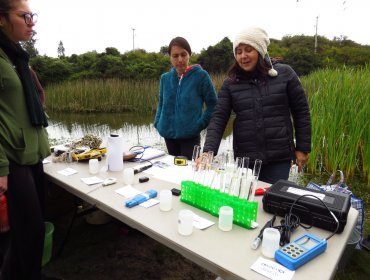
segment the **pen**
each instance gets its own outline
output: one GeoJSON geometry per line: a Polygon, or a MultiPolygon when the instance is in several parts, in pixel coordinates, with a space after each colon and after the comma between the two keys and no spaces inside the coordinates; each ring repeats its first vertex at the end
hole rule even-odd
{"type": "Polygon", "coordinates": [[[144,171],[150,168],[151,167],[153,166],[151,165],[145,165],[147,166],[143,166],[139,168],[134,169],[134,174],[136,174],[144,171]]]}

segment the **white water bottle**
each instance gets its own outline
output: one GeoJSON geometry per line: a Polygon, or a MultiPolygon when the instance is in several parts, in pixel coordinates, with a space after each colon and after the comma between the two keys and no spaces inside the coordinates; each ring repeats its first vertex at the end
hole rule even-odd
{"type": "Polygon", "coordinates": [[[122,171],[123,169],[123,137],[117,134],[112,134],[108,137],[107,148],[107,160],[108,170],[111,171],[122,171]]]}

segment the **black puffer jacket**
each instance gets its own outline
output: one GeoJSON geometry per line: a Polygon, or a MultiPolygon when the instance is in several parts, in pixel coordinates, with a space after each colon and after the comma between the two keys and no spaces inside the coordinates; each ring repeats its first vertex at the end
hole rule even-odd
{"type": "Polygon", "coordinates": [[[232,110],[237,114],[233,124],[233,147],[235,156],[249,156],[251,160],[260,159],[265,163],[290,160],[294,158],[294,151],[310,152],[311,147],[311,127],[309,107],[303,88],[297,75],[290,66],[283,64],[277,64],[273,67],[278,71],[278,76],[261,79],[249,77],[237,72],[236,80],[226,79],[223,84],[218,96],[218,101],[208,127],[204,150],[217,152],[220,144],[221,139],[232,110]],[[296,145],[292,139],[296,140],[296,145]]]}

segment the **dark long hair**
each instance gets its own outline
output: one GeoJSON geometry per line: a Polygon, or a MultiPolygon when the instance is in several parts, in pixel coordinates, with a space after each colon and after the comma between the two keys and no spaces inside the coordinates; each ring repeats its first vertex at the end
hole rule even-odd
{"type": "MultiPolygon", "coordinates": [[[[22,0],[0,0],[0,16],[2,16],[9,20],[9,16],[8,13],[13,7],[15,2],[19,2],[22,0]]],[[[24,0],[26,1],[28,0],[24,0]]]]}
{"type": "Polygon", "coordinates": [[[228,71],[228,76],[231,80],[235,80],[237,76],[237,73],[242,73],[246,75],[251,75],[256,76],[261,78],[265,78],[268,76],[268,72],[271,68],[270,64],[258,54],[258,59],[257,63],[256,68],[253,72],[248,72],[241,68],[235,59],[234,62],[228,71]]]}
{"type": "Polygon", "coordinates": [[[192,54],[190,45],[186,39],[182,37],[176,37],[171,40],[171,41],[168,48],[168,54],[171,55],[171,50],[173,46],[177,46],[182,48],[186,50],[189,54],[190,55],[192,54]]]}

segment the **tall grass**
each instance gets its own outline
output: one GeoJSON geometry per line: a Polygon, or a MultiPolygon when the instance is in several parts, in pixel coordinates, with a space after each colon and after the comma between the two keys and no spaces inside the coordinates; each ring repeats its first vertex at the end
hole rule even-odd
{"type": "MultiPolygon", "coordinates": [[[[302,78],[303,85],[307,93],[311,111],[312,125],[312,150],[308,167],[310,173],[316,173],[324,168],[330,172],[338,168],[344,170],[347,177],[353,176],[356,170],[360,170],[363,176],[370,182],[370,135],[369,128],[370,116],[369,112],[370,104],[370,65],[362,68],[344,68],[333,70],[320,70],[302,78]]],[[[74,81],[51,85],[47,89],[47,111],[88,112],[135,112],[149,114],[155,112],[158,100],[159,80],[132,81],[111,79],[104,80],[74,81]]],[[[216,90],[218,93],[226,76],[225,74],[211,75],[216,90]]]]}
{"type": "MultiPolygon", "coordinates": [[[[139,81],[112,79],[104,80],[86,80],[70,81],[57,84],[53,84],[46,88],[47,94],[46,105],[48,111],[55,112],[74,112],[78,113],[89,112],[133,112],[152,113],[156,110],[159,90],[159,81],[155,80],[147,80],[139,81]]],[[[213,80],[217,92],[219,90],[224,79],[224,75],[214,75],[213,80]]]]}
{"type": "Polygon", "coordinates": [[[71,112],[144,112],[151,113],[155,111],[157,104],[159,86],[157,81],[150,80],[140,81],[136,81],[112,79],[106,80],[93,80],[71,81],[58,84],[53,84],[46,89],[47,95],[46,102],[47,110],[54,112],[62,111],[71,112]]]}
{"type": "Polygon", "coordinates": [[[369,183],[370,181],[370,159],[369,134],[370,116],[369,112],[370,108],[370,68],[369,65],[363,68],[345,68],[333,70],[321,70],[313,73],[301,80],[307,93],[310,106],[312,123],[312,150],[308,167],[312,173],[315,173],[323,168],[329,171],[339,168],[344,171],[348,177],[355,175],[355,171],[359,170],[369,183]]]}

